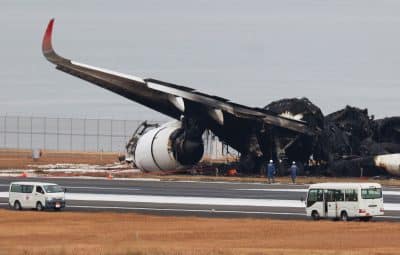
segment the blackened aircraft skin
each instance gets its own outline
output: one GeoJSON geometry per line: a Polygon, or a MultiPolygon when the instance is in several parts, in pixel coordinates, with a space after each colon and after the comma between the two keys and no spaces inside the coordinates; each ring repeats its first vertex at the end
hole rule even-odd
{"type": "MultiPolygon", "coordinates": [[[[293,142],[301,137],[305,137],[312,140],[315,134],[319,132],[318,128],[309,126],[306,122],[280,116],[273,112],[260,108],[253,108],[233,103],[226,99],[201,93],[193,89],[149,78],[145,79],[83,64],[61,57],[54,50],[52,44],[52,34],[54,18],[49,23],[43,39],[42,50],[46,59],[55,64],[57,69],[97,85],[173,118],[182,121],[183,132],[179,138],[192,146],[202,146],[202,135],[205,129],[209,129],[223,141],[241,153],[242,168],[251,171],[257,170],[267,159],[279,157],[278,152],[288,148],[293,142]],[[275,140],[276,136],[283,136],[284,140],[275,140]]],[[[186,163],[197,163],[195,159],[186,159],[186,163]]],[[[190,152],[196,149],[188,148],[190,152]]]]}

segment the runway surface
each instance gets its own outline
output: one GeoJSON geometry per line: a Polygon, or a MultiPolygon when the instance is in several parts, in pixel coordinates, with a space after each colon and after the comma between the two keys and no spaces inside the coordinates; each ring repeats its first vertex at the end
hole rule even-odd
{"type": "MultiPolygon", "coordinates": [[[[307,185],[270,184],[258,183],[203,182],[177,181],[162,181],[154,179],[148,180],[141,179],[133,180],[121,180],[66,178],[0,178],[0,208],[8,208],[8,191],[9,183],[13,181],[39,181],[56,183],[67,188],[66,198],[67,206],[65,210],[70,211],[106,211],[127,212],[131,211],[163,215],[215,217],[246,217],[290,219],[306,219],[304,205],[300,200],[306,196],[307,185]]],[[[375,218],[380,220],[400,221],[400,188],[392,187],[384,187],[385,216],[375,218]]]]}

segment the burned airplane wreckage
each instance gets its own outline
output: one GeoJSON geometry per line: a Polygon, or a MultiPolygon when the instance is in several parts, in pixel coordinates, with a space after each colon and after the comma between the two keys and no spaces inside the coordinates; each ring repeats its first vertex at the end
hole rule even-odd
{"type": "MultiPolygon", "coordinates": [[[[364,175],[366,176],[388,174],[393,175],[400,175],[400,127],[400,117],[393,117],[375,120],[373,115],[369,117],[367,109],[363,109],[347,106],[343,109],[330,114],[326,116],[323,115],[320,109],[306,98],[296,99],[285,99],[270,103],[265,108],[278,114],[291,116],[305,121],[310,125],[317,128],[321,131],[310,137],[298,136],[291,146],[280,152],[272,153],[272,155],[278,155],[282,153],[284,157],[276,158],[278,161],[287,158],[301,162],[304,171],[309,174],[321,174],[339,176],[357,176],[364,175]]],[[[276,138],[277,139],[287,139],[284,137],[276,138]]]]}
{"type": "Polygon", "coordinates": [[[166,171],[187,169],[201,161],[204,150],[203,132],[209,130],[225,143],[240,153],[240,171],[244,173],[260,173],[269,159],[277,161],[282,175],[285,171],[287,161],[296,161],[301,169],[309,173],[324,173],[338,175],[360,175],[360,169],[365,175],[380,173],[376,166],[384,166],[387,172],[400,176],[400,118],[396,117],[378,120],[369,117],[367,111],[349,107],[343,110],[324,116],[319,108],[306,99],[286,99],[270,103],[264,108],[250,107],[234,103],[224,98],[199,92],[192,88],[165,82],[150,78],[142,78],[84,64],[60,56],[53,50],[52,37],[54,20],[50,20],[42,42],[42,52],[46,59],[55,65],[58,70],[82,79],[171,117],[173,121],[147,131],[139,131],[132,149],[133,160],[137,167],[144,171],[166,171]]]}

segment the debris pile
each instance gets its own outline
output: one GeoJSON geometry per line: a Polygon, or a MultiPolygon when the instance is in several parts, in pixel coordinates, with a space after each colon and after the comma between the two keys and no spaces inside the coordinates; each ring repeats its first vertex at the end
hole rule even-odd
{"type": "Polygon", "coordinates": [[[306,98],[294,99],[285,99],[273,102],[265,107],[265,109],[285,117],[297,119],[307,122],[310,126],[319,128],[321,132],[310,139],[310,137],[304,136],[300,137],[290,146],[286,150],[286,157],[290,160],[298,160],[304,163],[305,171],[316,171],[318,168],[318,173],[322,173],[334,175],[342,175],[359,176],[360,174],[369,175],[383,174],[384,172],[373,164],[373,157],[377,155],[400,153],[400,117],[393,117],[375,120],[373,115],[368,115],[368,110],[347,106],[343,109],[325,116],[322,113],[320,109],[306,98]],[[305,157],[308,157],[308,163],[305,157]]]}

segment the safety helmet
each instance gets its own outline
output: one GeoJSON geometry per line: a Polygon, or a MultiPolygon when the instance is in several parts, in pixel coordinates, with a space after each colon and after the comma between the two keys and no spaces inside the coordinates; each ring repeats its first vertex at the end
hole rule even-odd
{"type": "Polygon", "coordinates": [[[297,163],[295,162],[294,160],[292,163],[293,165],[297,163]]]}

